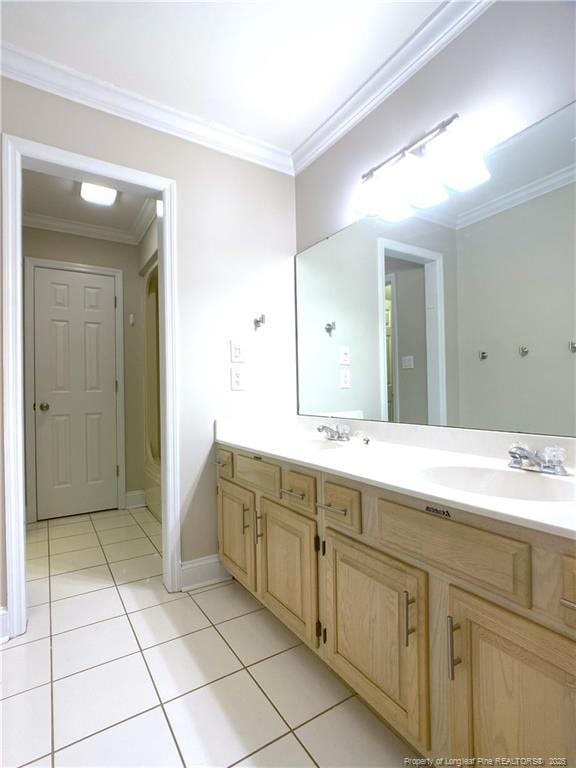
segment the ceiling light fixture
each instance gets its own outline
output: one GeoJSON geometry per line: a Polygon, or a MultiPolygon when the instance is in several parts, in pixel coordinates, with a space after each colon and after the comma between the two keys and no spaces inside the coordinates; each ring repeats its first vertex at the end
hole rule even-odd
{"type": "Polygon", "coordinates": [[[482,149],[478,147],[461,131],[454,131],[454,124],[459,116],[455,114],[440,123],[417,140],[363,174],[361,183],[356,195],[354,207],[358,214],[376,216],[390,222],[400,221],[414,214],[416,208],[426,209],[449,199],[448,190],[464,191],[484,182],[491,177],[485,164],[482,149]]]}
{"type": "Polygon", "coordinates": [[[117,194],[117,190],[107,187],[86,182],[82,182],[80,194],[83,199],[87,202],[103,206],[112,206],[116,200],[117,194]]]}

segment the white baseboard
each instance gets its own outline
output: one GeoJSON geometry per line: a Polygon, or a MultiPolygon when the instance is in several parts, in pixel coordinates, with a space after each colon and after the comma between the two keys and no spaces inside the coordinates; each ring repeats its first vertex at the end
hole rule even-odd
{"type": "Polygon", "coordinates": [[[145,494],[145,490],[138,490],[136,491],[127,491],[125,495],[126,501],[126,508],[142,507],[146,505],[145,494]]]}
{"type": "Polygon", "coordinates": [[[181,563],[181,590],[185,591],[226,581],[231,578],[228,572],[224,569],[220,563],[219,558],[217,554],[181,563]]]}

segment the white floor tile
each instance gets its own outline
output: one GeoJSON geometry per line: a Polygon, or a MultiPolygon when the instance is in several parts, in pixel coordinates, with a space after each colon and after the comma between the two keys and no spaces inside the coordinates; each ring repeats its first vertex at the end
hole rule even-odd
{"type": "Polygon", "coordinates": [[[253,752],[286,732],[287,728],[260,690],[244,670],[168,703],[165,708],[187,766],[226,766],[253,752]]]}
{"type": "Polygon", "coordinates": [[[50,682],[50,638],[40,640],[0,651],[0,669],[1,673],[0,690],[0,698],[5,698],[42,685],[50,682]]]}
{"type": "Polygon", "coordinates": [[[50,552],[51,556],[77,550],[81,550],[98,547],[99,541],[95,532],[74,536],[70,536],[51,540],[50,545],[50,552]]]}
{"type": "Polygon", "coordinates": [[[25,768],[52,768],[51,755],[46,755],[38,760],[27,764],[25,768]]]}
{"type": "Polygon", "coordinates": [[[53,636],[52,647],[53,678],[56,679],[102,664],[138,651],[139,649],[128,619],[124,615],[53,636]]]}
{"type": "Polygon", "coordinates": [[[194,595],[194,599],[214,624],[235,618],[262,608],[261,603],[235,581],[227,585],[194,595]]]}
{"type": "Polygon", "coordinates": [[[147,536],[142,529],[136,524],[100,531],[98,535],[102,544],[103,545],[143,538],[147,536]]]}
{"type": "Polygon", "coordinates": [[[53,576],[59,574],[91,567],[102,564],[106,562],[102,548],[98,546],[94,548],[75,551],[50,556],[50,571],[53,576]]]}
{"type": "Polygon", "coordinates": [[[152,576],[162,575],[162,559],[160,555],[155,554],[142,557],[125,560],[110,564],[110,568],[117,584],[121,584],[139,580],[152,576]]]}
{"type": "Polygon", "coordinates": [[[55,748],[57,749],[152,707],[159,702],[143,660],[138,653],[54,682],[53,687],[55,748]]]}
{"type": "Polygon", "coordinates": [[[10,648],[50,636],[50,608],[49,604],[45,604],[29,608],[27,612],[28,623],[26,632],[0,645],[1,649],[10,648]]]}
{"type": "Polygon", "coordinates": [[[63,632],[103,620],[120,616],[124,614],[124,608],[115,588],[109,588],[56,601],[51,604],[52,618],[52,634],[63,632]]]}
{"type": "Polygon", "coordinates": [[[155,606],[130,614],[130,619],[141,646],[145,648],[179,637],[209,626],[209,622],[197,606],[187,595],[181,599],[155,606]]]}
{"type": "Polygon", "coordinates": [[[78,523],[84,523],[89,522],[90,518],[89,513],[84,513],[86,514],[64,516],[48,520],[48,524],[49,528],[59,527],[63,525],[68,525],[78,523]]]}
{"type": "Polygon", "coordinates": [[[164,715],[161,709],[157,708],[129,720],[84,740],[55,754],[55,768],[181,768],[182,763],[164,715]]]}
{"type": "Polygon", "coordinates": [[[26,534],[26,542],[29,543],[43,542],[48,540],[48,529],[45,524],[44,527],[38,528],[31,528],[27,525],[26,534]]]}
{"type": "Polygon", "coordinates": [[[156,576],[121,585],[118,588],[128,613],[163,603],[183,598],[181,592],[170,593],[164,588],[162,576],[156,576]]]}
{"type": "Polygon", "coordinates": [[[145,507],[132,509],[131,508],[130,512],[135,520],[139,523],[144,522],[151,522],[156,521],[156,519],[152,512],[145,507]]]}
{"type": "Polygon", "coordinates": [[[26,580],[28,581],[37,579],[46,578],[49,574],[49,557],[41,557],[26,561],[26,580]]]}
{"type": "Polygon", "coordinates": [[[311,759],[302,746],[292,734],[288,734],[239,763],[237,767],[248,768],[314,768],[315,764],[311,759]]]}
{"type": "Polygon", "coordinates": [[[46,685],[1,701],[0,706],[0,720],[2,724],[1,743],[2,765],[9,767],[20,766],[45,755],[51,751],[51,685],[46,685]]]}
{"type": "Polygon", "coordinates": [[[290,725],[294,728],[349,697],[351,692],[310,649],[302,645],[259,663],[249,668],[251,673],[290,725]]]}
{"type": "Polygon", "coordinates": [[[65,537],[82,535],[94,532],[94,527],[89,519],[85,519],[85,520],[71,524],[52,526],[49,527],[49,539],[52,540],[65,537]]]}
{"type": "Polygon", "coordinates": [[[107,565],[103,565],[51,577],[52,602],[62,599],[114,586],[114,581],[107,565]]]}
{"type": "Polygon", "coordinates": [[[111,529],[128,526],[134,522],[132,516],[127,512],[118,512],[114,515],[108,516],[101,518],[93,518],[93,525],[97,531],[111,530],[111,529]]]}
{"type": "Polygon", "coordinates": [[[240,669],[241,665],[225,643],[214,629],[210,628],[148,649],[144,654],[162,700],[166,701],[240,669]]]}
{"type": "Polygon", "coordinates": [[[44,604],[48,602],[50,598],[49,589],[49,578],[36,580],[27,582],[26,586],[27,590],[27,606],[31,607],[44,604]]]}
{"type": "Polygon", "coordinates": [[[155,535],[162,535],[162,529],[161,524],[156,520],[154,519],[150,521],[146,521],[139,522],[139,524],[148,536],[155,535]]]}
{"type": "Polygon", "coordinates": [[[359,699],[355,698],[347,701],[303,726],[296,731],[298,737],[316,761],[323,768],[350,768],[350,766],[362,766],[362,768],[401,768],[404,764],[404,757],[412,758],[416,756],[413,750],[388,729],[359,699]]]}
{"type": "Polygon", "coordinates": [[[150,536],[150,539],[158,551],[158,552],[162,553],[162,534],[156,534],[158,535],[154,535],[150,536]]]}
{"type": "Polygon", "coordinates": [[[31,559],[43,557],[48,557],[48,542],[47,540],[35,542],[27,539],[26,544],[26,558],[31,559]]]}
{"type": "Polygon", "coordinates": [[[124,515],[128,511],[125,509],[110,509],[108,510],[104,510],[97,512],[90,513],[90,517],[92,520],[101,519],[111,518],[115,518],[119,515],[124,515]]]}
{"type": "Polygon", "coordinates": [[[219,625],[218,629],[245,665],[249,665],[299,644],[299,639],[265,609],[232,620],[219,625]]]}
{"type": "Polygon", "coordinates": [[[114,543],[102,546],[106,557],[109,562],[114,562],[156,553],[155,548],[148,538],[141,538],[132,540],[114,543]]]}

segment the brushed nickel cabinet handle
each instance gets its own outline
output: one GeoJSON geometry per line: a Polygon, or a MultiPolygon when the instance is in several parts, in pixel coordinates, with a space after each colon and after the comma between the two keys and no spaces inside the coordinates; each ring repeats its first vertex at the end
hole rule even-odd
{"type": "Polygon", "coordinates": [[[242,505],[242,522],[243,532],[247,530],[249,527],[249,523],[246,523],[245,512],[249,511],[249,507],[245,505],[242,505]]]}
{"type": "Polygon", "coordinates": [[[452,682],[455,678],[455,667],[463,661],[460,657],[454,657],[454,642],[453,633],[461,628],[459,623],[454,623],[452,616],[447,616],[447,641],[448,663],[449,678],[452,682]]]}
{"type": "Polygon", "coordinates": [[[563,607],[568,609],[575,610],[576,612],[576,602],[571,601],[565,598],[560,598],[560,603],[563,607]]]}
{"type": "Polygon", "coordinates": [[[287,495],[296,498],[301,501],[305,499],[305,493],[303,492],[296,492],[290,489],[280,489],[281,494],[287,495]]]}
{"type": "Polygon", "coordinates": [[[265,534],[259,532],[259,530],[258,521],[262,519],[262,515],[255,514],[255,522],[253,532],[254,530],[254,545],[256,546],[258,543],[258,539],[263,537],[264,535],[265,534]]]}
{"type": "Polygon", "coordinates": [[[409,646],[409,635],[416,631],[415,627],[410,627],[409,622],[409,606],[415,603],[415,598],[410,598],[408,591],[403,591],[402,594],[403,616],[403,640],[405,648],[409,646]]]}
{"type": "Polygon", "coordinates": [[[346,515],[349,510],[336,507],[329,504],[316,504],[317,508],[321,509],[338,514],[342,515],[346,515]]]}

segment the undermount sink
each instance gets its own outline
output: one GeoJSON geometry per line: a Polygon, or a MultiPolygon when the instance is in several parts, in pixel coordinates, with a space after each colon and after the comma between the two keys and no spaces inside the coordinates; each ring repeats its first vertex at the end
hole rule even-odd
{"type": "Polygon", "coordinates": [[[464,466],[443,466],[426,469],[421,474],[422,478],[432,483],[457,490],[490,496],[510,498],[530,501],[551,502],[563,502],[576,501],[576,486],[571,478],[552,476],[530,471],[464,466]]]}

